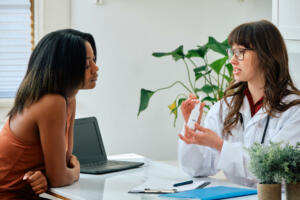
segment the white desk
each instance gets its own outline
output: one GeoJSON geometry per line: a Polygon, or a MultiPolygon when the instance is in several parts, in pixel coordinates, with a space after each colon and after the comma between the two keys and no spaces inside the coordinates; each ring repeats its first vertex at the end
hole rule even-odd
{"type": "MultiPolygon", "coordinates": [[[[176,199],[172,198],[159,198],[158,195],[152,194],[129,194],[128,191],[133,188],[142,184],[150,177],[164,179],[175,182],[174,183],[190,179],[192,179],[176,167],[142,157],[135,154],[126,154],[122,155],[109,157],[109,159],[132,161],[140,161],[145,163],[144,165],[138,168],[112,173],[100,175],[93,175],[81,174],[79,181],[69,186],[58,188],[52,188],[51,192],[70,199],[79,200],[122,200],[120,199],[129,200],[145,200],[168,199],[176,199]]],[[[210,180],[211,182],[210,186],[216,186],[220,185],[225,186],[233,186],[242,187],[228,182],[225,180],[218,180],[205,177],[200,180],[210,180]]],[[[250,200],[258,199],[256,195],[241,197],[233,199],[250,200]]]]}

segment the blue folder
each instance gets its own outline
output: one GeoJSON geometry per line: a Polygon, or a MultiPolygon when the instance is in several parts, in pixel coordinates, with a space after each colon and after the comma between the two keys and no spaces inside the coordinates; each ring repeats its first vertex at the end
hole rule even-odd
{"type": "Polygon", "coordinates": [[[228,198],[257,194],[257,190],[256,189],[252,189],[233,187],[217,186],[215,187],[209,187],[207,188],[190,190],[182,192],[169,194],[163,194],[159,196],[163,197],[184,198],[195,198],[203,200],[214,200],[228,198]]]}

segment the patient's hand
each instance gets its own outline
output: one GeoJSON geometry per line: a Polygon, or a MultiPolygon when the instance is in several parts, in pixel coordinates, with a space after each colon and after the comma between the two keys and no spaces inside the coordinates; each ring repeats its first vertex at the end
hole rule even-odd
{"type": "Polygon", "coordinates": [[[80,164],[76,156],[72,155],[71,156],[69,164],[69,167],[73,169],[74,170],[75,180],[76,182],[79,178],[80,174],[80,164]]]}
{"type": "Polygon", "coordinates": [[[40,171],[29,171],[24,175],[23,180],[28,182],[30,185],[33,191],[37,194],[41,194],[47,191],[48,189],[48,185],[47,180],[44,174],[40,171]]]}

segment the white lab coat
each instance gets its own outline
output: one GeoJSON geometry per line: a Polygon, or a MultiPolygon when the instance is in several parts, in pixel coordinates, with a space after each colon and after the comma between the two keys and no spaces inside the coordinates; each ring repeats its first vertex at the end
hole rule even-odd
{"type": "MultiPolygon", "coordinates": [[[[223,170],[225,175],[228,180],[235,183],[252,187],[256,186],[257,181],[253,174],[248,170],[247,165],[249,161],[249,156],[247,152],[244,148],[250,147],[256,142],[260,143],[262,138],[267,119],[267,115],[262,107],[252,118],[249,104],[246,96],[245,95],[240,111],[243,118],[243,125],[240,121],[232,131],[231,129],[232,135],[224,139],[224,143],[221,152],[209,147],[192,144],[187,144],[179,139],[178,154],[178,158],[181,168],[191,176],[208,176],[215,175],[219,170],[223,170]]],[[[281,114],[277,114],[277,118],[270,118],[264,144],[268,144],[270,141],[277,142],[283,141],[295,145],[300,139],[300,105],[296,105],[281,114]]],[[[204,123],[204,127],[208,128],[214,131],[222,137],[223,124],[225,117],[228,112],[227,104],[219,102],[212,106],[205,119],[204,123]]],[[[283,100],[287,102],[296,99],[300,99],[300,97],[296,95],[290,95],[283,100]]],[[[184,128],[181,133],[184,134],[184,128]]]]}

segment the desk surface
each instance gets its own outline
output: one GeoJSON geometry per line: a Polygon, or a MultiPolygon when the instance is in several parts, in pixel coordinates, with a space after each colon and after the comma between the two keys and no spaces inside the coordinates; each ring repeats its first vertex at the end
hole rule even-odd
{"type": "MultiPolygon", "coordinates": [[[[158,195],[152,194],[130,194],[128,191],[142,184],[151,178],[165,179],[169,181],[178,182],[185,180],[192,179],[189,176],[176,167],[159,162],[151,160],[135,154],[126,154],[122,155],[109,157],[109,159],[132,161],[140,161],[145,163],[142,167],[118,172],[100,175],[95,175],[81,174],[79,181],[69,186],[58,188],[52,188],[51,192],[62,196],[68,198],[76,200],[81,200],[85,199],[92,200],[110,200],[115,199],[138,200],[150,200],[163,199],[158,197],[158,195]]],[[[208,186],[233,186],[242,187],[223,180],[218,180],[206,177],[198,179],[204,180],[208,180],[212,183],[208,186]]],[[[257,195],[248,196],[236,198],[238,200],[248,200],[257,199],[257,195]]],[[[175,199],[173,198],[162,198],[165,199],[175,199]]],[[[283,195],[283,199],[285,199],[283,195]]]]}

